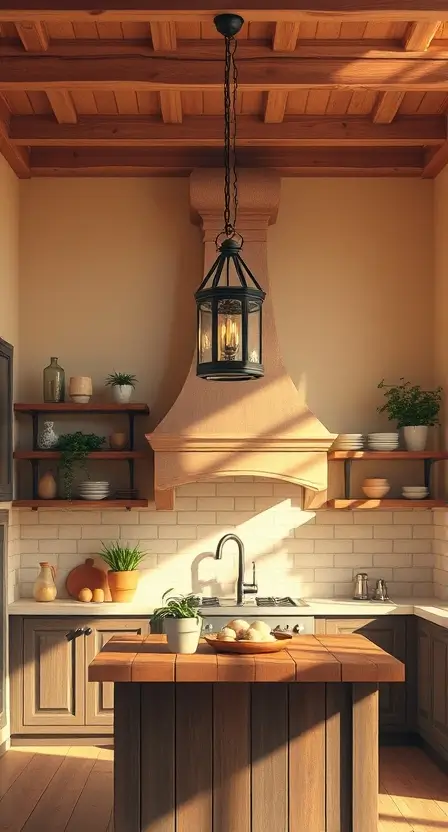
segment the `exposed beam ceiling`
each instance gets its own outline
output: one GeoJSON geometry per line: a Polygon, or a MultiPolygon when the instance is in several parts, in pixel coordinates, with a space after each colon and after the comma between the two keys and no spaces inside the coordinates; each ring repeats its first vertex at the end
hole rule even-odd
{"type": "Polygon", "coordinates": [[[428,49],[440,25],[440,21],[424,21],[420,22],[415,22],[410,25],[404,41],[404,49],[407,51],[424,51],[428,49]]]}
{"type": "MultiPolygon", "coordinates": [[[[37,90],[50,88],[93,89],[127,89],[160,91],[165,88],[183,90],[222,90],[222,65],[219,61],[182,59],[177,56],[143,58],[138,56],[115,58],[104,57],[99,60],[87,58],[59,58],[43,55],[39,59],[26,55],[22,57],[3,57],[0,61],[0,90],[37,90]]],[[[404,91],[448,90],[448,61],[426,59],[390,60],[346,59],[326,58],[297,60],[294,56],[269,59],[239,60],[239,85],[241,91],[263,91],[269,89],[308,89],[313,86],[340,89],[361,87],[365,89],[404,91]]]]}
{"type": "MultiPolygon", "coordinates": [[[[83,147],[88,146],[135,147],[222,147],[223,139],[222,117],[189,117],[184,119],[182,124],[166,125],[159,118],[143,117],[90,116],[79,117],[77,125],[56,124],[53,119],[43,116],[16,116],[11,119],[9,136],[11,141],[26,146],[66,146],[83,147]]],[[[368,117],[317,117],[307,116],[291,117],[279,124],[265,124],[257,117],[241,116],[238,123],[238,147],[266,147],[349,146],[353,147],[396,146],[426,146],[442,144],[447,139],[446,118],[442,116],[399,117],[391,124],[373,124],[368,117]]]]}
{"type": "Polygon", "coordinates": [[[45,9],[41,8],[42,0],[21,0],[16,4],[4,0],[0,0],[0,20],[12,21],[21,20],[44,20],[67,17],[71,20],[83,20],[95,18],[102,21],[111,20],[148,20],[152,18],[167,21],[184,18],[197,19],[208,19],[217,13],[238,11],[248,20],[314,20],[318,17],[347,20],[385,19],[390,20],[438,20],[448,16],[448,3],[444,0],[371,0],[277,0],[245,0],[240,8],[218,0],[189,0],[188,4],[183,0],[170,0],[168,6],[159,0],[131,0],[130,4],[122,0],[107,0],[107,8],[101,11],[94,2],[85,0],[45,0],[45,9]]]}
{"type": "Polygon", "coordinates": [[[11,143],[9,137],[10,112],[2,96],[0,96],[0,152],[4,157],[12,169],[19,178],[30,178],[29,153],[27,148],[18,146],[11,143]]]}
{"type": "Polygon", "coordinates": [[[397,114],[405,94],[404,92],[394,92],[384,92],[380,94],[375,108],[373,114],[373,119],[374,123],[388,124],[392,122],[397,114]]]}
{"type": "Polygon", "coordinates": [[[47,33],[43,24],[39,22],[25,21],[21,23],[16,23],[16,29],[25,50],[31,52],[44,52],[48,49],[49,41],[47,33]]]}
{"type": "Polygon", "coordinates": [[[62,124],[76,124],[78,119],[76,110],[70,94],[67,90],[58,90],[49,90],[47,94],[51,107],[58,122],[62,124]]]}

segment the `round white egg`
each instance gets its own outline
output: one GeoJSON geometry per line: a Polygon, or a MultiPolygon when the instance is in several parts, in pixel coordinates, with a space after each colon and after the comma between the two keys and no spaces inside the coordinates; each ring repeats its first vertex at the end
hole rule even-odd
{"type": "Polygon", "coordinates": [[[242,619],[235,619],[228,623],[225,629],[229,628],[235,632],[237,638],[241,638],[244,633],[249,629],[249,623],[242,619]]]}

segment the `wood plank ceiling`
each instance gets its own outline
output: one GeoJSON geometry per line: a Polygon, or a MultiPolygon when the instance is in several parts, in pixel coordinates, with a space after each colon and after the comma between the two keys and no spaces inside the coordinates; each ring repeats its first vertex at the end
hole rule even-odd
{"type": "MultiPolygon", "coordinates": [[[[219,6],[214,0],[172,0],[169,10],[153,0],[109,0],[101,13],[81,0],[47,0],[42,10],[37,0],[20,0],[16,9],[0,0],[0,150],[19,177],[46,176],[188,175],[195,166],[218,166],[222,162],[223,108],[223,42],[212,24],[215,11],[232,10],[230,5],[219,6]]],[[[443,0],[325,0],[306,3],[300,0],[246,0],[242,13],[246,21],[238,40],[239,85],[239,165],[276,167],[283,175],[324,176],[436,176],[448,161],[447,117],[448,109],[448,3],[443,0]]]]}

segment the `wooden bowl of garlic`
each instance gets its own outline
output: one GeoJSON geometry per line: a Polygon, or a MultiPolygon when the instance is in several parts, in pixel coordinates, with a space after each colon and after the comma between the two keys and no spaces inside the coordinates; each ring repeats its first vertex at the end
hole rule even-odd
{"type": "Polygon", "coordinates": [[[227,624],[222,630],[215,635],[205,637],[206,642],[217,652],[225,653],[254,654],[262,654],[279,652],[287,647],[292,635],[281,632],[272,632],[270,626],[262,621],[256,621],[251,624],[242,619],[235,619],[227,624]]]}

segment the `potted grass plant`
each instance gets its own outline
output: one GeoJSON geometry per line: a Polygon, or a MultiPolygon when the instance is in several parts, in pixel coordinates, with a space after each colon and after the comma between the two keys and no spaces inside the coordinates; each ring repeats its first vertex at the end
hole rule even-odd
{"type": "Polygon", "coordinates": [[[122,404],[129,403],[133,391],[138,380],[133,373],[114,372],[108,375],[105,383],[112,388],[112,394],[115,402],[122,404]]]}
{"type": "Polygon", "coordinates": [[[174,588],[169,588],[162,597],[163,606],[154,611],[151,622],[162,622],[170,651],[174,653],[191,654],[196,653],[202,628],[202,618],[197,606],[197,598],[193,595],[170,595],[174,588]]]}
{"type": "Polygon", "coordinates": [[[378,385],[378,389],[384,389],[385,403],[377,409],[379,413],[387,413],[389,421],[396,421],[398,428],[402,428],[407,451],[421,451],[425,449],[427,440],[428,427],[438,425],[443,390],[440,386],[433,390],[423,390],[420,385],[414,385],[400,377],[400,385],[387,385],[383,379],[378,385]]]}
{"type": "Polygon", "coordinates": [[[133,599],[138,585],[139,575],[138,567],[148,553],[141,551],[138,545],[131,547],[128,545],[122,545],[118,540],[107,544],[103,543],[102,551],[99,553],[109,568],[108,575],[108,580],[112,601],[124,603],[131,602],[133,599]]]}

